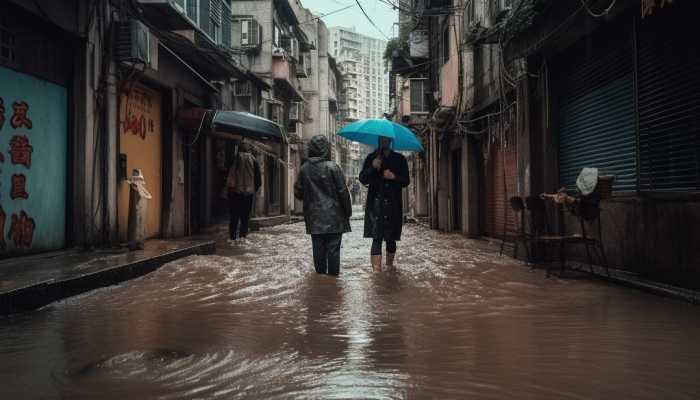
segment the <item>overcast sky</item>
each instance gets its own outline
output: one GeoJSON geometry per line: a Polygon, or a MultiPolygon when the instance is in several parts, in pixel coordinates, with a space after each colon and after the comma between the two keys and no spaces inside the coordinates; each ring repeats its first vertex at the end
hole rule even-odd
{"type": "MultiPolygon", "coordinates": [[[[386,40],[386,38],[370,23],[356,4],[355,0],[301,0],[302,5],[306,8],[310,9],[314,14],[319,15],[331,12],[347,6],[355,4],[355,6],[323,18],[323,20],[329,28],[335,26],[351,27],[355,26],[358,32],[370,36],[386,40]]],[[[383,2],[378,0],[359,0],[363,8],[385,35],[391,38],[395,35],[397,28],[392,25],[398,21],[398,10],[393,10],[390,6],[383,2]]]]}

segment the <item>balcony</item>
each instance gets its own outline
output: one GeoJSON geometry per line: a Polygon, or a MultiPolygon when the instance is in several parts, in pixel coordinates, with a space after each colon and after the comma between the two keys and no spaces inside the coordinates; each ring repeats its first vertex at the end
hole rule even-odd
{"type": "Polygon", "coordinates": [[[272,76],[276,85],[284,90],[288,96],[298,101],[303,101],[303,96],[296,87],[296,66],[288,57],[280,57],[274,56],[272,64],[272,76]]]}
{"type": "Polygon", "coordinates": [[[166,0],[137,0],[143,10],[144,15],[148,21],[158,28],[166,30],[186,30],[193,29],[193,25],[191,21],[186,15],[184,7],[184,2],[180,1],[166,0]]]}

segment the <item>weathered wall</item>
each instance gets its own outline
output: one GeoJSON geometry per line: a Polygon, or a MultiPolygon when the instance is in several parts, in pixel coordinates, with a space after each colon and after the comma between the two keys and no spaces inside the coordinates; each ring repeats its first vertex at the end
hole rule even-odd
{"type": "MultiPolygon", "coordinates": [[[[631,271],[651,279],[684,287],[700,289],[700,248],[697,243],[700,232],[700,199],[691,197],[661,198],[630,196],[603,201],[601,205],[602,238],[610,267],[631,271]]],[[[577,220],[567,216],[566,225],[568,233],[575,233],[580,231],[577,220]]],[[[581,247],[574,250],[578,260],[585,261],[585,250],[581,247]]],[[[590,227],[597,238],[597,225],[590,227]]],[[[594,262],[599,263],[595,257],[594,262]]]]}

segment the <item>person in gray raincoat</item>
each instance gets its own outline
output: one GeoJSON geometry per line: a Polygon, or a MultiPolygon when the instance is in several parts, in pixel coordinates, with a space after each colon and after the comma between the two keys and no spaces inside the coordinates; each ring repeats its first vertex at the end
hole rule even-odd
{"type": "Polygon", "coordinates": [[[350,196],[343,173],[339,165],[332,161],[330,157],[330,143],[324,135],[316,135],[310,139],[307,145],[307,158],[301,167],[294,188],[295,197],[303,202],[304,217],[306,226],[306,231],[312,238],[314,264],[316,272],[321,274],[338,275],[340,270],[340,251],[342,234],[351,231],[349,220],[352,214],[352,208],[350,196]]]}
{"type": "Polygon", "coordinates": [[[397,249],[396,242],[401,239],[403,220],[403,214],[402,189],[409,185],[410,179],[408,165],[404,156],[391,149],[391,139],[384,137],[379,137],[379,149],[367,156],[359,176],[360,183],[369,187],[366,202],[364,224],[364,237],[373,239],[371,250],[371,259],[372,267],[375,272],[381,270],[382,260],[382,242],[386,242],[386,267],[393,270],[395,254],[397,249]]]}

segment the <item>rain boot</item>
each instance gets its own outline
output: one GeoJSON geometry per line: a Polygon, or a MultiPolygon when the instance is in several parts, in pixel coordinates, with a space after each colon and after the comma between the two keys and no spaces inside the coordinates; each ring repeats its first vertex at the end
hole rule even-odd
{"type": "Polygon", "coordinates": [[[372,255],[371,257],[371,261],[373,272],[381,272],[381,268],[382,256],[380,255],[372,255]]]}
{"type": "Polygon", "coordinates": [[[394,270],[394,265],[395,253],[387,253],[386,256],[386,264],[387,270],[394,270]]]}

